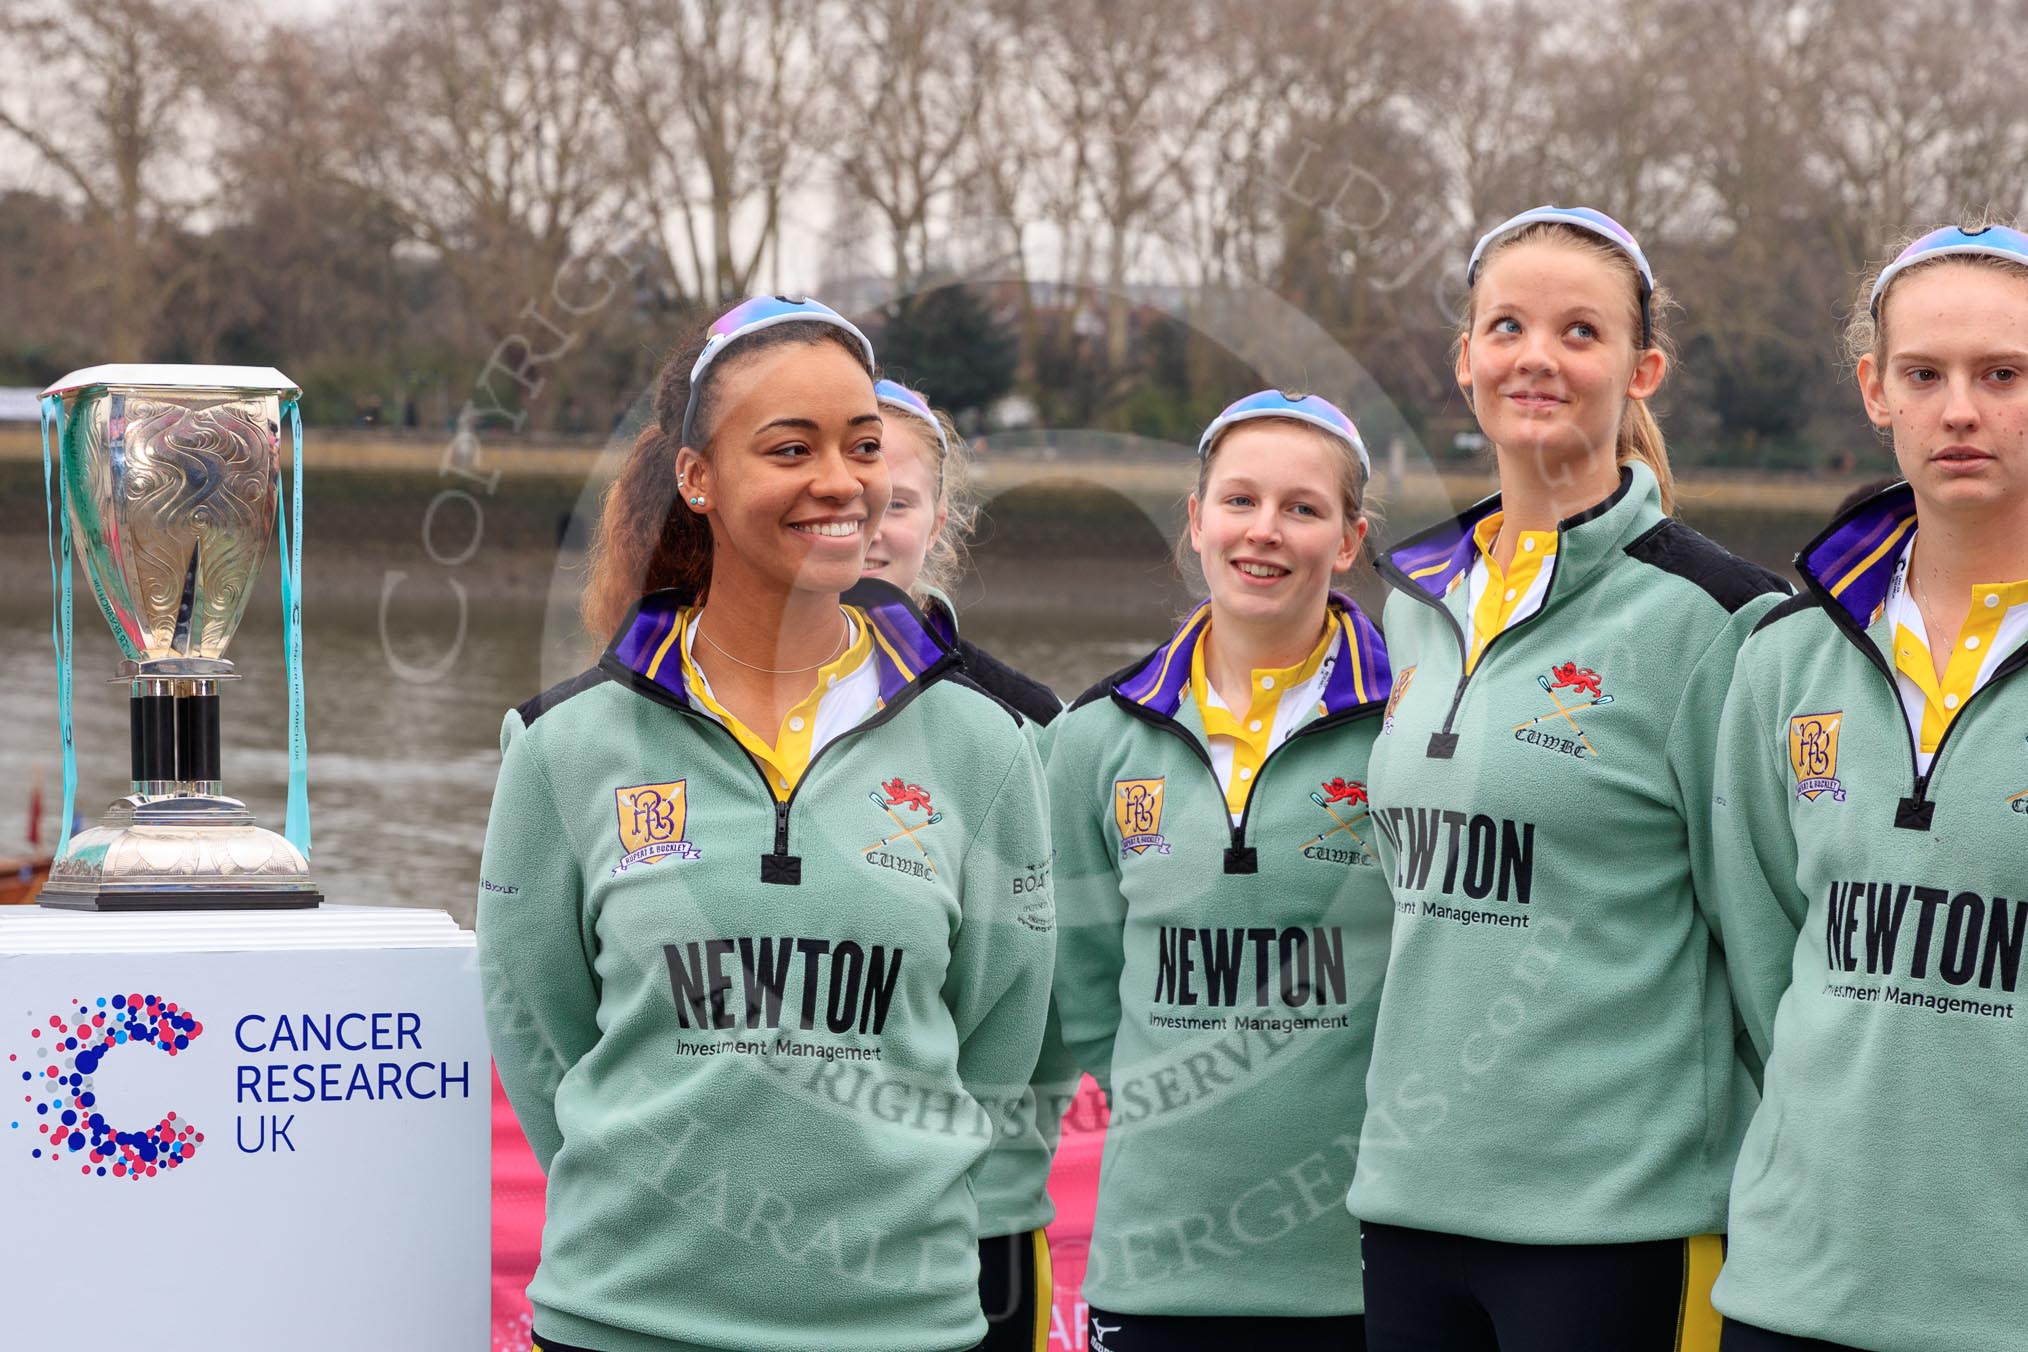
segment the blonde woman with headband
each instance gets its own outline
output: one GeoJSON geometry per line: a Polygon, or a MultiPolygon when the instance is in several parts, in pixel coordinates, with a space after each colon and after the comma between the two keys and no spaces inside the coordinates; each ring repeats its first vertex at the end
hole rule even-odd
{"type": "Polygon", "coordinates": [[[1365,1347],[1356,1225],[1339,1203],[1352,1172],[1364,1072],[1391,914],[1366,805],[1367,762],[1388,685],[1388,655],[1377,629],[1331,581],[1356,566],[1366,533],[1367,451],[1350,418],[1322,397],[1265,390],[1231,404],[1202,434],[1187,537],[1209,592],[1170,640],[1082,696],[1052,730],[1048,778],[1062,915],[1056,995],[1066,1045],[1106,1091],[1111,1106],[1085,1287],[1093,1352],[1185,1352],[1259,1346],[1290,1352],[1342,1352],[1365,1347]]]}
{"type": "Polygon", "coordinates": [[[1396,912],[1350,1210],[1362,1219],[1371,1345],[1380,1352],[1656,1352],[1715,1348],[1720,1324],[1707,1294],[1720,1261],[1730,1166],[1755,1099],[1756,1056],[1736,1047],[1732,987],[1788,941],[1780,915],[1743,914],[1713,882],[1711,747],[1739,643],[1786,588],[1671,518],[1672,482],[1662,436],[1647,406],[1669,367],[1660,329],[1665,304],[1641,247],[1619,223],[1592,209],[1544,207],[1512,217],[1482,238],[1472,253],[1455,369],[1498,465],[1499,493],[1389,550],[1379,568],[1396,589],[1384,616],[1397,675],[1370,772],[1372,811],[1396,912]]]}
{"type": "MultiPolygon", "coordinates": [[[[966,447],[951,419],[915,390],[883,378],[874,387],[886,422],[884,444],[892,488],[887,508],[868,544],[864,574],[907,591],[960,660],[962,676],[1021,713],[1040,742],[1062,706],[1049,689],[958,635],[951,594],[978,509],[969,486],[966,447]]],[[[990,1328],[980,1352],[1048,1352],[1054,1279],[1045,1229],[1055,1214],[1046,1186],[1064,1114],[1080,1076],[1063,1047],[1053,1005],[1027,1103],[1006,1121],[1006,1131],[973,1181],[980,1214],[980,1300],[990,1328]]]]}
{"type": "Polygon", "coordinates": [[[967,446],[948,414],[932,408],[924,394],[885,378],[875,384],[882,410],[891,417],[888,460],[894,492],[868,547],[864,576],[890,583],[910,594],[958,654],[965,675],[1023,714],[1034,731],[1046,728],[1063,707],[1048,686],[1016,670],[958,634],[952,594],[961,572],[964,546],[974,526],[979,509],[969,481],[970,463],[967,446]]]}
{"type": "Polygon", "coordinates": [[[1729,1352],[1942,1352],[2020,1346],[2028,1327],[2028,1173],[2019,1139],[2028,1108],[2028,1032],[2020,1025],[2023,951],[2028,945],[2028,685],[2019,674],[2028,666],[2028,234],[1998,226],[1931,230],[1895,254],[1864,290],[1849,335],[1866,416],[1887,435],[1904,479],[1841,513],[1797,558],[1807,590],[1769,614],[1742,648],[1720,738],[1719,822],[1733,844],[1723,859],[1728,890],[1801,928],[1752,1022],[1758,1038],[1773,1030],[1765,1096],[1741,1151],[1731,1199],[1731,1245],[1716,1292],[1729,1352]]]}

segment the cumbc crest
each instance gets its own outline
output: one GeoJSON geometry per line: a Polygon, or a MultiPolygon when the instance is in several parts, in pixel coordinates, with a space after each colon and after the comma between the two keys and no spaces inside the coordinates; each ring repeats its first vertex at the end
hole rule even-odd
{"type": "Polygon", "coordinates": [[[1374,862],[1370,845],[1359,828],[1370,820],[1370,805],[1367,785],[1362,781],[1335,776],[1308,793],[1309,800],[1327,815],[1331,824],[1303,842],[1302,857],[1315,861],[1343,865],[1367,865],[1374,862]]]}
{"type": "Polygon", "coordinates": [[[943,820],[945,814],[934,806],[930,790],[900,774],[879,783],[868,795],[872,804],[881,810],[892,829],[884,831],[880,838],[862,850],[862,856],[868,864],[924,879],[934,879],[937,874],[935,861],[922,838],[923,833],[943,820]],[[910,851],[902,851],[897,842],[908,841],[910,851]]]}

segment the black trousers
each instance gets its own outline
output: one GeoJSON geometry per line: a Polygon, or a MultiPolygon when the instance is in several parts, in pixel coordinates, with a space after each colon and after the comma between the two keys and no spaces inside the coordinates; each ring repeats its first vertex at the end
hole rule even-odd
{"type": "Polygon", "coordinates": [[[988,1334],[976,1352],[1046,1352],[1051,1329],[1053,1278],[1045,1233],[1039,1229],[1010,1235],[987,1238],[980,1241],[980,1304],[989,1324],[988,1334]]]}
{"type": "Polygon", "coordinates": [[[1722,1347],[1725,1352],[1861,1352],[1845,1345],[1779,1333],[1727,1319],[1724,1326],[1722,1347]]]}
{"type": "Polygon", "coordinates": [[[1271,1349],[1275,1352],[1365,1352],[1368,1346],[1363,1316],[1301,1317],[1153,1316],[1108,1312],[1094,1307],[1088,1313],[1089,1352],[1231,1352],[1235,1349],[1271,1349]]]}
{"type": "Polygon", "coordinates": [[[1623,1244],[1523,1245],[1368,1223],[1362,1225],[1367,1331],[1372,1352],[1572,1352],[1576,1349],[1610,1349],[1614,1352],[1718,1352],[1719,1321],[1709,1305],[1709,1291],[1723,1255],[1719,1236],[1623,1244]]]}

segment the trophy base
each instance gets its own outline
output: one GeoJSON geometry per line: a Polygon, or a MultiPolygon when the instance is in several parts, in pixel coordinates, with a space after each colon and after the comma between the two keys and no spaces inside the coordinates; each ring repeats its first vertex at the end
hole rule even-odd
{"type": "Polygon", "coordinates": [[[241,910],[308,909],[322,905],[322,894],[312,891],[285,894],[271,893],[174,891],[131,891],[88,894],[55,891],[46,886],[38,896],[39,904],[52,909],[109,912],[131,912],[155,910],[241,910]]]}
{"type": "Polygon", "coordinates": [[[217,795],[130,795],[113,804],[101,824],[76,835],[54,865],[37,899],[46,908],[100,911],[259,909],[309,909],[322,903],[305,857],[280,835],[257,826],[242,802],[217,795]]]}

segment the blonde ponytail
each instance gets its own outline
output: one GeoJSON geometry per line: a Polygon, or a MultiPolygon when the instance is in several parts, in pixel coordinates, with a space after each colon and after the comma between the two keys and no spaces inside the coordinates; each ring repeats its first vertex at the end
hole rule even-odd
{"type": "Polygon", "coordinates": [[[1634,460],[1644,462],[1653,473],[1659,486],[1661,507],[1665,514],[1673,516],[1675,509],[1675,488],[1662,431],[1646,401],[1630,399],[1622,415],[1616,447],[1616,462],[1623,466],[1634,460]]]}

